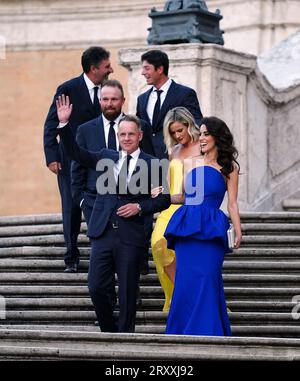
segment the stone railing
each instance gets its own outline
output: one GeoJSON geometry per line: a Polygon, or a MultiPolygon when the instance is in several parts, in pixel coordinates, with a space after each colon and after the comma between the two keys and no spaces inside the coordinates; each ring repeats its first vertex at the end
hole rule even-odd
{"type": "Polygon", "coordinates": [[[146,90],[145,80],[141,75],[141,65],[140,58],[142,53],[150,49],[160,49],[165,51],[170,59],[170,77],[178,82],[194,88],[197,92],[203,115],[208,116],[214,115],[225,120],[234,135],[235,141],[240,154],[239,159],[241,166],[239,201],[241,210],[255,211],[282,210],[282,201],[287,197],[300,189],[300,152],[299,148],[300,138],[299,122],[300,118],[300,84],[293,84],[286,88],[276,89],[259,69],[256,56],[229,50],[217,45],[192,43],[188,44],[150,46],[142,46],[130,49],[123,49],[119,51],[120,63],[128,69],[129,112],[135,113],[136,99],[139,94],[146,90]]]}

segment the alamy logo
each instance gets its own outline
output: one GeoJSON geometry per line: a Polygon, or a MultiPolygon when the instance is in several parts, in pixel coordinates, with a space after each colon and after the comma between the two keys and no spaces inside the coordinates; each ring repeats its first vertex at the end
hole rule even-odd
{"type": "Polygon", "coordinates": [[[300,295],[295,295],[292,299],[292,303],[295,303],[295,305],[292,310],[292,318],[295,320],[299,320],[300,318],[300,295]]]}
{"type": "MultiPolygon", "coordinates": [[[[160,160],[156,159],[149,162],[142,159],[138,159],[133,171],[129,176],[129,169],[127,172],[129,177],[123,176],[120,182],[118,164],[109,158],[98,160],[96,170],[99,174],[96,184],[97,193],[101,195],[112,194],[125,194],[129,193],[133,195],[149,194],[149,188],[154,189],[161,186],[163,195],[169,193],[168,177],[170,160],[164,159],[160,160]]],[[[204,196],[204,171],[197,171],[190,170],[186,172],[183,169],[181,188],[178,192],[185,195],[185,205],[198,205],[202,203],[204,196]]],[[[185,158],[183,168],[194,168],[197,163],[185,158]]],[[[179,179],[172,179],[176,182],[179,179]]],[[[123,164],[122,169],[123,172],[123,164]]]]}

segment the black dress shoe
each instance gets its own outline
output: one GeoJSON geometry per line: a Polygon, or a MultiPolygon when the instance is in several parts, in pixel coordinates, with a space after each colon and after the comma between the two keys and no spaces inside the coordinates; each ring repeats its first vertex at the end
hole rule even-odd
{"type": "Polygon", "coordinates": [[[64,273],[77,273],[78,271],[78,265],[76,264],[72,264],[74,265],[67,265],[64,271],[64,273]]]}

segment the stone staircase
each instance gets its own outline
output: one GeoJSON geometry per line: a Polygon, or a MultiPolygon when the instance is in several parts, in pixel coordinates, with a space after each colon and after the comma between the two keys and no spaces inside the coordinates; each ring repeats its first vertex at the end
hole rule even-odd
{"type": "Polygon", "coordinates": [[[297,303],[300,303],[300,213],[294,212],[275,213],[242,213],[243,243],[239,250],[226,256],[223,273],[225,291],[233,335],[229,338],[163,335],[167,315],[161,311],[163,304],[163,293],[160,287],[153,262],[150,261],[151,273],[141,277],[141,287],[142,305],[137,314],[136,334],[103,334],[95,324],[95,316],[86,285],[89,253],[89,242],[85,235],[86,227],[83,222],[80,243],[82,257],[79,274],[64,274],[62,225],[60,215],[0,217],[0,306],[5,303],[7,311],[0,310],[0,359],[149,359],[281,359],[285,360],[300,359],[300,320],[297,316],[297,303]]]}

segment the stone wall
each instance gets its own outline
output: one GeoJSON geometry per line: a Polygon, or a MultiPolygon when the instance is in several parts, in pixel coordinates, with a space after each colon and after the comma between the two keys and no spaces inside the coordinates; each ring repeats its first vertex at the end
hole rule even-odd
{"type": "MultiPolygon", "coordinates": [[[[60,200],[57,187],[56,176],[46,168],[43,149],[43,127],[45,118],[58,84],[81,73],[80,58],[82,53],[82,49],[72,49],[61,50],[25,51],[6,52],[6,60],[0,60],[0,96],[2,100],[0,110],[0,200],[0,215],[24,214],[60,212],[60,200]]],[[[117,64],[117,49],[109,48],[112,54],[112,60],[115,71],[111,77],[120,79],[127,92],[127,71],[117,64]]],[[[123,108],[127,110],[127,105],[123,108]]]]}

